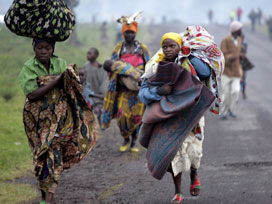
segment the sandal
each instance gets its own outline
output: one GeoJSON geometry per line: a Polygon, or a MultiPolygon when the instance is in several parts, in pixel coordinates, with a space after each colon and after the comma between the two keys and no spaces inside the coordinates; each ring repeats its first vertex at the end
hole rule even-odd
{"type": "Polygon", "coordinates": [[[138,153],[140,151],[139,148],[135,147],[131,147],[130,150],[131,152],[138,153]]]}
{"type": "Polygon", "coordinates": [[[191,181],[190,190],[191,195],[194,196],[198,196],[200,193],[200,181],[198,175],[197,176],[196,174],[195,179],[194,181],[191,181]]]}
{"type": "Polygon", "coordinates": [[[124,152],[128,150],[130,144],[130,140],[129,139],[125,139],[123,145],[120,146],[120,152],[124,152]]]}
{"type": "Polygon", "coordinates": [[[182,194],[180,192],[179,194],[175,194],[174,198],[171,200],[171,204],[181,204],[183,202],[183,198],[184,198],[182,194]]]}

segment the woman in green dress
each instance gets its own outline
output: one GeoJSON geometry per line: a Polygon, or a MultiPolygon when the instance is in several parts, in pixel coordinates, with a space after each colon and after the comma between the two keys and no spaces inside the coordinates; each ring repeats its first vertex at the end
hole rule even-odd
{"type": "Polygon", "coordinates": [[[41,204],[52,203],[56,188],[59,183],[62,172],[80,161],[92,148],[96,140],[97,132],[97,122],[92,110],[88,107],[82,95],[82,89],[78,75],[77,69],[75,65],[67,65],[66,61],[53,55],[55,42],[42,39],[33,39],[33,48],[36,56],[26,61],[19,75],[19,82],[26,96],[26,100],[23,112],[23,118],[25,130],[33,155],[34,173],[39,183],[41,192],[42,199],[41,204]]]}

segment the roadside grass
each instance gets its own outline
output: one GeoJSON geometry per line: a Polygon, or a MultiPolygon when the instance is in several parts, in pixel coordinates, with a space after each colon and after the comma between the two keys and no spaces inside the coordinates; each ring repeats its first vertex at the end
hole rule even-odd
{"type": "Polygon", "coordinates": [[[0,111],[0,116],[1,120],[0,125],[0,141],[1,139],[0,148],[0,181],[11,180],[19,177],[25,173],[25,169],[31,169],[31,153],[24,131],[22,120],[22,110],[24,98],[18,91],[17,95],[7,102],[2,98],[0,98],[0,104],[1,102],[0,111]]]}
{"type": "Polygon", "coordinates": [[[0,195],[0,203],[5,204],[14,204],[24,202],[22,201],[32,200],[36,197],[38,196],[38,192],[35,188],[34,190],[31,185],[23,184],[11,184],[7,183],[3,184],[0,183],[0,190],[1,188],[0,195]]]}
{"type": "MultiPolygon", "coordinates": [[[[26,175],[32,168],[32,155],[24,130],[22,118],[22,113],[25,97],[18,83],[17,77],[24,62],[34,55],[32,45],[31,39],[17,36],[9,31],[4,25],[0,25],[0,64],[1,68],[0,81],[0,154],[0,203],[11,204],[25,202],[32,199],[38,195],[36,190],[29,185],[23,184],[16,184],[11,181],[26,175]]],[[[79,68],[87,61],[86,56],[87,52],[90,47],[97,47],[100,53],[98,60],[102,63],[110,57],[116,43],[116,25],[108,24],[108,31],[109,43],[103,46],[100,42],[100,25],[83,24],[79,24],[76,29],[80,46],[71,45],[68,40],[64,42],[56,44],[55,54],[70,63],[77,64],[79,68]]],[[[139,32],[137,38],[142,42],[146,43],[145,27],[143,27],[143,31],[139,32]]]]}

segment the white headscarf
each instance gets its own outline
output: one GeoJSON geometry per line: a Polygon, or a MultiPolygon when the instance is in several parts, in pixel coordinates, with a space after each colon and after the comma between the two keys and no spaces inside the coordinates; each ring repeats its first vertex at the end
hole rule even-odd
{"type": "Polygon", "coordinates": [[[232,33],[237,31],[241,29],[243,25],[243,24],[237,21],[233,21],[230,25],[230,32],[232,33]]]}

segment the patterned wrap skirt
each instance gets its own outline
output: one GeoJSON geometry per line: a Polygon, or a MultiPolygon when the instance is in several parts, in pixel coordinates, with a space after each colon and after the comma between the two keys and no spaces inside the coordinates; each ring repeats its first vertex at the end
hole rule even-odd
{"type": "MultiPolygon", "coordinates": [[[[62,171],[71,167],[82,159],[90,152],[96,141],[98,133],[98,123],[94,113],[88,106],[82,95],[82,88],[79,82],[79,79],[76,67],[70,64],[67,69],[63,74],[63,82],[62,87],[56,87],[47,94],[37,101],[31,102],[27,99],[23,111],[23,119],[25,130],[33,155],[34,173],[40,184],[41,190],[54,193],[61,176],[62,171]]],[[[40,86],[45,85],[55,78],[55,76],[47,76],[39,77],[38,82],[40,86]]]]}

